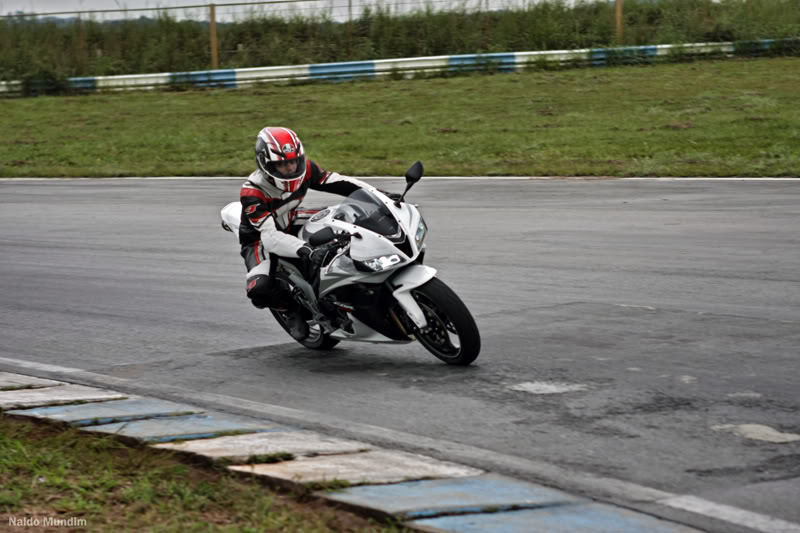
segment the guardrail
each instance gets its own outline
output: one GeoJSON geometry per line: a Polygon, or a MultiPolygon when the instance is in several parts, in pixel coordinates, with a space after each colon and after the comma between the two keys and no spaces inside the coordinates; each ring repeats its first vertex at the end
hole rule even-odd
{"type": "MultiPolygon", "coordinates": [[[[734,55],[757,55],[774,52],[778,49],[800,51],[800,39],[772,39],[755,41],[642,46],[610,48],[458,55],[301,65],[132,75],[68,78],[68,90],[87,92],[102,90],[140,90],[180,86],[235,88],[261,83],[316,81],[340,81],[386,77],[410,78],[419,74],[472,72],[479,71],[513,72],[539,68],[543,69],[567,66],[599,66],[655,62],[659,60],[708,55],[726,57],[734,55]]],[[[25,91],[21,81],[0,82],[0,95],[13,96],[24,92],[37,94],[35,83],[25,91]]]]}

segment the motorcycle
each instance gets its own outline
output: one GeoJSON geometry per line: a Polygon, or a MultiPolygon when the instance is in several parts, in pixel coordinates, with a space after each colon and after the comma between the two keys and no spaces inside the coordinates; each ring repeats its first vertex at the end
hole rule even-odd
{"type": "MultiPolygon", "coordinates": [[[[481,344],[479,332],[473,317],[463,302],[446,284],[436,277],[436,270],[423,264],[427,226],[417,207],[404,201],[406,194],[422,177],[424,170],[420,161],[406,171],[406,189],[399,199],[393,200],[376,188],[357,190],[339,204],[316,210],[299,210],[293,231],[313,247],[326,250],[325,259],[315,272],[305,274],[298,260],[279,257],[275,280],[283,283],[303,309],[309,325],[309,336],[298,342],[310,349],[329,350],[343,340],[374,343],[403,344],[417,341],[436,357],[448,364],[467,366],[478,357],[481,344]]],[[[241,216],[241,203],[233,202],[222,208],[222,227],[237,234],[241,216]]],[[[285,311],[270,309],[271,313],[284,330],[289,332],[288,316],[285,311]]]]}

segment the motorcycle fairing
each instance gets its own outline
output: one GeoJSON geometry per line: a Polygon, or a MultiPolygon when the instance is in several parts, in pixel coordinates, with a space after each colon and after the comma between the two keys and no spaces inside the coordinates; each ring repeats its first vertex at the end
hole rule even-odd
{"type": "Polygon", "coordinates": [[[406,312],[409,317],[419,329],[427,327],[427,321],[423,312],[410,292],[411,290],[424,284],[431,280],[436,274],[436,269],[420,264],[415,264],[404,269],[399,272],[390,281],[395,288],[393,295],[406,312]]]}

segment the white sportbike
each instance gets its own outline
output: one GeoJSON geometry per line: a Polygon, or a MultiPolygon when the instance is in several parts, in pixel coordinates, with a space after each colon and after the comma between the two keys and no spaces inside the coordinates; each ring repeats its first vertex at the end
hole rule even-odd
{"type": "MultiPolygon", "coordinates": [[[[436,270],[423,264],[427,227],[417,207],[404,202],[404,196],[423,175],[423,165],[418,161],[406,173],[407,188],[399,200],[392,200],[377,189],[358,189],[338,205],[305,213],[301,228],[295,228],[298,236],[315,248],[328,250],[320,268],[304,277],[297,260],[279,258],[275,278],[276,282],[283,283],[303,309],[309,325],[309,336],[298,342],[310,349],[328,350],[343,340],[364,342],[401,344],[418,341],[437,358],[451,365],[469,365],[478,357],[480,350],[480,335],[472,315],[458,296],[444,283],[435,277],[436,270]]],[[[222,226],[238,234],[242,204],[233,202],[222,209],[222,226]]],[[[272,313],[284,330],[289,331],[287,313],[272,309],[272,313]]]]}

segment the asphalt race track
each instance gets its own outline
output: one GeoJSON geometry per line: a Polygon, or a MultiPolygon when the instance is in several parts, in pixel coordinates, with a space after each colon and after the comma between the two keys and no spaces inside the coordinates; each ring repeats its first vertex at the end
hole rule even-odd
{"type": "MultiPolygon", "coordinates": [[[[308,427],[378,441],[396,439],[407,449],[424,448],[425,452],[611,500],[626,500],[624,491],[645,487],[696,498],[800,524],[800,226],[800,180],[423,180],[407,197],[420,206],[429,228],[426,261],[466,302],[481,329],[483,352],[468,368],[449,368],[416,344],[393,346],[342,343],[329,354],[310,351],[293,342],[266,313],[251,307],[245,295],[244,268],[235,237],[219,228],[219,208],[237,198],[241,179],[0,181],[0,370],[21,371],[12,360],[80,369],[146,384],[150,392],[188,390],[212,394],[233,412],[238,400],[298,410],[308,427]],[[616,491],[613,480],[627,481],[616,491]]],[[[713,531],[748,531],[719,521],[682,520],[713,531]]],[[[402,191],[402,180],[374,180],[383,189],[402,191]]],[[[313,192],[306,205],[324,205],[335,198],[313,192]]]]}

